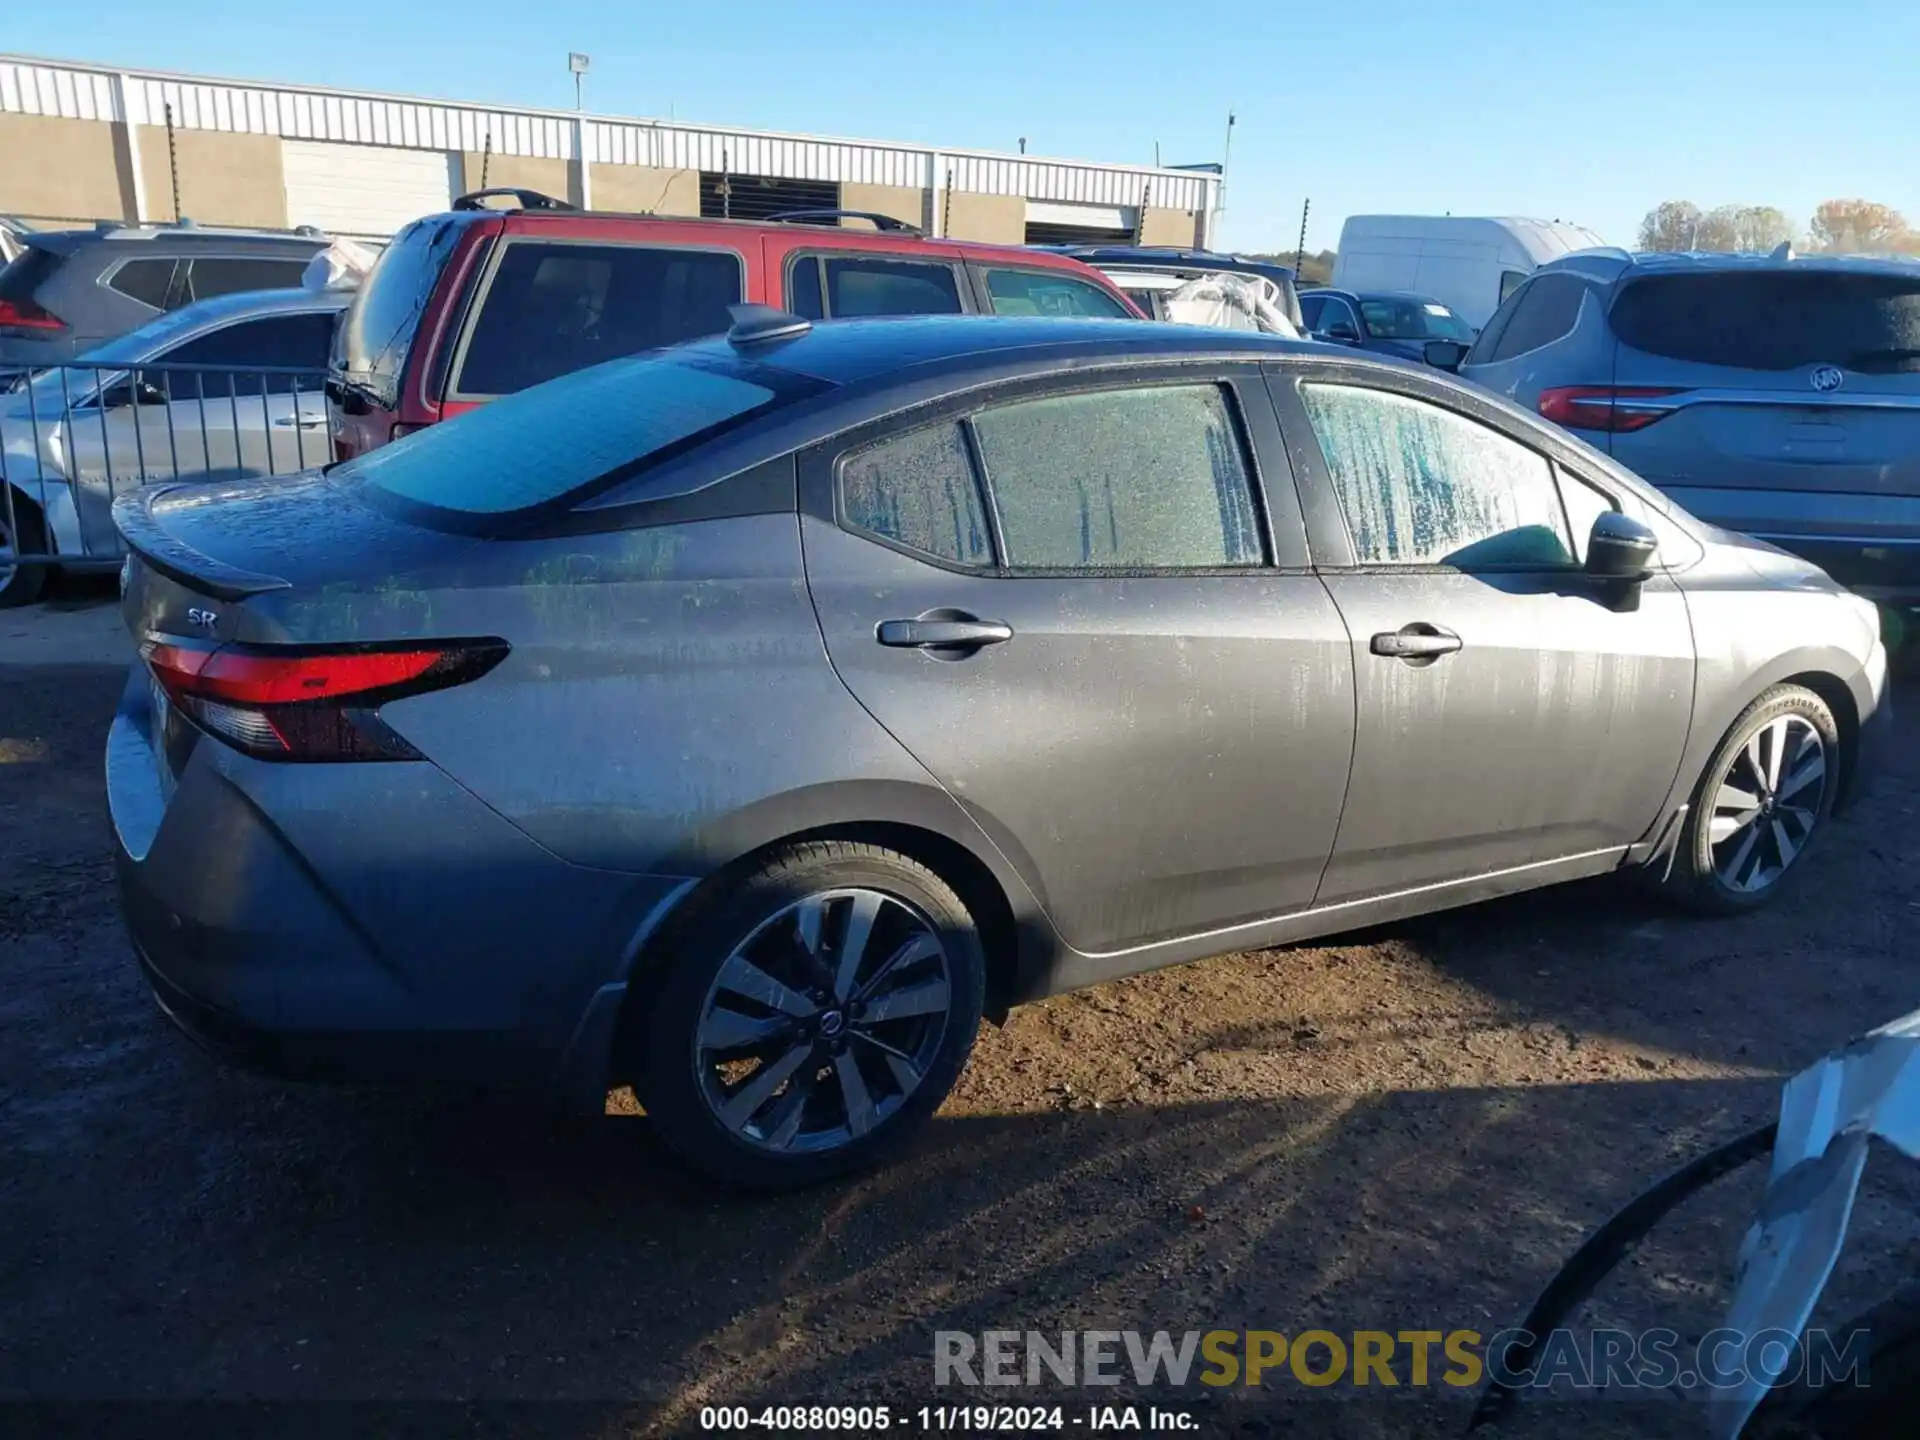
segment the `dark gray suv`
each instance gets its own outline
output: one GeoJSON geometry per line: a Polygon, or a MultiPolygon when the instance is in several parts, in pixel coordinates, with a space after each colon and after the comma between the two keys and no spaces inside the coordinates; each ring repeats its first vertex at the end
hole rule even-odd
{"type": "Polygon", "coordinates": [[[1282,943],[1579,877],[1637,867],[1700,909],[1741,913],[1779,893],[1886,737],[1885,658],[1871,607],[1799,560],[1701,524],[1565,433],[1433,371],[1277,338],[1135,321],[948,317],[819,323],[773,315],[711,340],[623,359],[540,385],[306,478],[141,490],[115,506],[131,550],[124,610],[142,644],[108,742],[107,781],[128,928],[166,1010],[208,1043],[284,1070],[544,1081],[602,1109],[608,1084],[634,1083],[651,1120],[688,1159],[734,1181],[794,1184],[874,1159],[930,1115],[962,1069],[983,1011],[1210,954],[1282,943]]]}
{"type": "Polygon", "coordinates": [[[22,252],[0,271],[0,389],[24,372],[62,363],[182,305],[227,294],[297,286],[308,261],[328,243],[318,230],[289,232],[201,227],[188,224],[131,226],[104,224],[91,230],[29,231],[15,234],[22,252]]]}

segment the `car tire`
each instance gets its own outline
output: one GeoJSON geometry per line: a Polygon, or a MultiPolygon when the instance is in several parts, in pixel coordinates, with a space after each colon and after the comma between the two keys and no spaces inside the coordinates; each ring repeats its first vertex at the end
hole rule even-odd
{"type": "Polygon", "coordinates": [[[979,928],[953,887],[923,863],[879,845],[821,840],[781,848],[754,869],[695,898],[665,939],[664,974],[647,992],[636,1094],[664,1142],[691,1167],[729,1186],[759,1190],[791,1190],[874,1165],[911,1138],[943,1101],[967,1063],[979,1026],[985,988],[985,955],[979,928]],[[846,971],[849,932],[867,937],[846,971]]]}
{"type": "Polygon", "coordinates": [[[1763,693],[1744,710],[1715,751],[1695,789],[1664,892],[1689,910],[1712,915],[1742,914],[1766,904],[1801,867],[1807,849],[1820,839],[1838,791],[1842,758],[1838,725],[1829,705],[1814,692],[1798,685],[1778,685],[1763,693]]]}
{"type": "MultiPolygon", "coordinates": [[[[15,490],[12,509],[20,534],[9,534],[7,509],[0,504],[0,548],[13,548],[16,554],[39,553],[45,550],[45,532],[38,508],[15,490]]],[[[48,573],[48,566],[29,564],[0,565],[0,609],[21,607],[34,603],[42,593],[48,573]]]]}

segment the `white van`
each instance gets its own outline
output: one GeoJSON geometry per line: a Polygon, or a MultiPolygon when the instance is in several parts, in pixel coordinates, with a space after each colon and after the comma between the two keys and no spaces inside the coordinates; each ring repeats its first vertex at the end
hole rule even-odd
{"type": "Polygon", "coordinates": [[[1605,240],[1587,228],[1563,222],[1514,218],[1363,215],[1348,218],[1343,226],[1331,282],[1332,287],[1356,292],[1397,291],[1425,295],[1445,303],[1477,331],[1512,290],[1541,264],[1570,252],[1605,246],[1605,240]]]}

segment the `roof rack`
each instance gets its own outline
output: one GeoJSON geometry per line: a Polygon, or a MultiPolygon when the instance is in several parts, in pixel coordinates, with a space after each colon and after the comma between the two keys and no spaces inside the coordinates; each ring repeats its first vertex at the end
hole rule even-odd
{"type": "Polygon", "coordinates": [[[727,335],[730,345],[741,346],[796,338],[811,331],[811,322],[804,318],[768,305],[753,303],[739,303],[727,307],[733,323],[727,335]]]}
{"type": "Polygon", "coordinates": [[[829,220],[850,219],[863,219],[872,223],[877,231],[920,235],[924,233],[921,229],[892,216],[877,212],[829,208],[808,208],[772,213],[765,218],[770,222],[786,222],[815,223],[829,220]]]}
{"type": "Polygon", "coordinates": [[[493,187],[465,194],[452,201],[452,209],[458,211],[477,211],[495,208],[481,203],[492,198],[508,197],[518,200],[521,210],[574,211],[579,208],[570,203],[531,189],[508,187],[493,187]]]}

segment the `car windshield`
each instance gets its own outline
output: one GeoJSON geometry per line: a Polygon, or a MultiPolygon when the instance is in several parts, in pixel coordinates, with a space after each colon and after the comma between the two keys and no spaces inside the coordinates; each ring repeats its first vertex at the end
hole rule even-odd
{"type": "Polygon", "coordinates": [[[1445,305],[1437,301],[1408,298],[1375,298],[1361,300],[1360,307],[1363,319],[1371,336],[1381,339],[1408,340],[1444,339],[1471,342],[1474,337],[1472,329],[1445,305]]]}
{"type": "Polygon", "coordinates": [[[413,504],[470,516],[496,516],[548,504],[601,480],[611,483],[645,463],[664,458],[817,386],[776,372],[747,371],[714,359],[681,354],[662,354],[615,361],[541,384],[338,465],[331,473],[413,504]]]}

